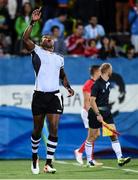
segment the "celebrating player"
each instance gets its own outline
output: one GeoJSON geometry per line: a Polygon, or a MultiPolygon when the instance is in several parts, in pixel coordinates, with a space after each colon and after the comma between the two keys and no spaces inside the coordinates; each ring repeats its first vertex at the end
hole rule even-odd
{"type": "Polygon", "coordinates": [[[41,14],[41,10],[40,8],[33,11],[32,15],[32,19],[30,24],[25,31],[23,37],[24,42],[28,51],[31,51],[33,65],[36,77],[35,84],[35,90],[33,95],[32,106],[32,110],[34,122],[34,127],[31,138],[32,146],[32,160],[31,169],[33,174],[39,174],[39,168],[38,149],[41,138],[41,134],[44,122],[45,115],[46,115],[49,123],[49,135],[47,145],[47,154],[46,163],[44,167],[44,172],[55,173],[56,171],[52,164],[52,159],[54,155],[58,142],[57,132],[58,128],[58,124],[60,115],[63,111],[63,107],[61,95],[59,91],[59,79],[61,79],[63,86],[68,90],[69,96],[73,96],[74,92],[71,88],[67,79],[66,75],[64,71],[64,59],[59,54],[53,53],[54,47],[54,42],[50,35],[43,36],[41,42],[40,46],[34,44],[30,38],[31,33],[34,25],[36,21],[40,20],[41,14]]]}
{"type": "MultiPolygon", "coordinates": [[[[98,65],[94,65],[90,68],[90,72],[91,78],[85,82],[85,83],[82,90],[83,90],[84,105],[82,110],[81,115],[84,125],[84,126],[87,130],[89,128],[88,121],[88,111],[90,107],[90,98],[91,90],[93,86],[95,81],[100,77],[100,70],[98,65]]],[[[82,165],[83,165],[83,161],[82,156],[85,149],[85,141],[80,147],[80,148],[75,150],[74,153],[75,153],[75,157],[78,163],[82,165]]],[[[92,154],[92,157],[93,165],[102,165],[102,163],[100,163],[94,160],[94,154],[92,154]]],[[[92,142],[93,145],[92,146],[94,149],[94,142],[92,142]]],[[[99,135],[98,133],[97,136],[99,135]]]]}
{"type": "MultiPolygon", "coordinates": [[[[91,107],[88,112],[89,126],[88,136],[85,144],[85,148],[87,157],[87,165],[91,167],[92,165],[93,167],[93,162],[91,158],[91,154],[93,153],[92,142],[94,142],[96,140],[99,129],[102,125],[103,120],[108,124],[113,125],[111,126],[115,129],[114,121],[113,120],[110,110],[109,106],[109,102],[110,84],[109,79],[112,74],[112,68],[111,64],[107,63],[103,63],[100,68],[101,70],[101,76],[95,83],[92,89],[91,94],[90,103],[91,107]]],[[[122,155],[121,147],[117,136],[118,135],[114,134],[110,136],[111,140],[112,147],[115,153],[118,160],[118,165],[121,166],[122,166],[127,163],[130,162],[131,158],[130,157],[124,158],[122,155]]]]}

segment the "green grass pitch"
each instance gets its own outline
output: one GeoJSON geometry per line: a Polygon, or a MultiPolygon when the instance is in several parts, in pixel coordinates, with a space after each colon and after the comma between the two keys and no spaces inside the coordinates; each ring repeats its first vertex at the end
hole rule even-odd
{"type": "Polygon", "coordinates": [[[45,162],[44,160],[40,160],[40,167],[41,171],[39,175],[32,175],[30,169],[30,161],[28,160],[0,160],[0,179],[138,179],[138,159],[132,159],[132,161],[128,164],[122,167],[118,167],[117,163],[115,159],[111,159],[113,160],[99,160],[104,163],[103,167],[97,167],[89,168],[84,165],[85,166],[80,166],[75,162],[77,161],[66,160],[62,161],[57,160],[54,162],[54,166],[57,170],[58,171],[54,174],[44,174],[43,171],[43,166],[45,162]]]}

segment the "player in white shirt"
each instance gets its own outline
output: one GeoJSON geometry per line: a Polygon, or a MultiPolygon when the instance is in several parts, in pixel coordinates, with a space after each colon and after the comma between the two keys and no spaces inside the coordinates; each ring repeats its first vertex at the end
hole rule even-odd
{"type": "Polygon", "coordinates": [[[32,61],[36,77],[35,86],[32,103],[32,111],[34,122],[34,127],[31,138],[32,148],[32,160],[31,169],[33,174],[39,174],[39,166],[38,149],[41,138],[41,134],[44,123],[45,115],[47,117],[49,124],[49,135],[47,145],[47,152],[46,163],[44,167],[44,173],[55,173],[57,169],[53,168],[52,161],[57,145],[58,139],[57,134],[59,118],[63,111],[62,97],[59,91],[59,83],[60,79],[62,83],[69,93],[69,96],[73,96],[75,92],[71,88],[67,79],[66,75],[64,71],[64,58],[59,55],[53,52],[54,48],[54,41],[50,35],[43,36],[41,41],[40,46],[34,44],[30,37],[33,27],[36,21],[40,20],[41,14],[41,8],[40,8],[33,11],[32,15],[32,19],[30,24],[25,31],[23,35],[23,39],[26,46],[27,50],[31,52],[32,57],[32,61]]]}

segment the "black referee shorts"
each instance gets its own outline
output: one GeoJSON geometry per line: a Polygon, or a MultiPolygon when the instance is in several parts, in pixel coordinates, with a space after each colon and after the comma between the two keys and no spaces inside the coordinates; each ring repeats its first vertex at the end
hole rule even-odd
{"type": "Polygon", "coordinates": [[[62,114],[63,112],[63,97],[59,91],[58,89],[57,91],[51,92],[47,92],[35,91],[33,95],[32,104],[32,113],[33,115],[48,114],[46,113],[53,114],[62,114]]]}
{"type": "MultiPolygon", "coordinates": [[[[97,129],[102,127],[102,123],[101,123],[98,121],[96,116],[93,110],[92,109],[91,107],[88,112],[89,126],[89,127],[93,129],[97,129]]],[[[103,116],[103,120],[108,124],[113,124],[114,123],[112,115],[110,111],[111,110],[103,111],[100,110],[101,115],[103,116]]]]}

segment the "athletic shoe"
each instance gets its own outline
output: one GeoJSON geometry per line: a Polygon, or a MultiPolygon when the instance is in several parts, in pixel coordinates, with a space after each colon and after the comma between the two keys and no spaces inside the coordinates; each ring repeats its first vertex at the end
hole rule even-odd
{"type": "Polygon", "coordinates": [[[85,164],[83,162],[82,156],[82,153],[79,152],[79,149],[76,149],[74,152],[76,160],[76,161],[81,165],[85,164]]]}
{"type": "Polygon", "coordinates": [[[91,161],[87,162],[87,167],[92,167],[97,166],[93,163],[92,159],[91,161]]]}
{"type": "Polygon", "coordinates": [[[47,165],[49,164],[45,165],[43,170],[45,174],[46,173],[53,173],[53,175],[56,171],[55,167],[54,169],[52,165],[47,165]]]}
{"type": "Polygon", "coordinates": [[[125,158],[121,158],[118,160],[118,164],[119,166],[123,166],[131,161],[131,158],[129,157],[125,158]]]}
{"type": "Polygon", "coordinates": [[[103,163],[95,161],[97,160],[92,160],[92,162],[93,162],[95,166],[102,166],[103,164],[103,163]]]}
{"type": "Polygon", "coordinates": [[[31,170],[33,174],[39,174],[40,171],[39,166],[39,158],[36,159],[38,160],[32,161],[31,166],[31,170]]]}

